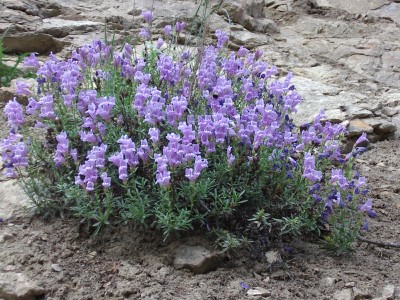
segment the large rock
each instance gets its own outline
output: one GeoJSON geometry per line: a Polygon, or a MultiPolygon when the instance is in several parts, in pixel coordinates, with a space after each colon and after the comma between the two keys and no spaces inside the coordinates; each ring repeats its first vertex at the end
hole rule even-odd
{"type": "Polygon", "coordinates": [[[45,292],[43,288],[27,276],[21,273],[5,272],[0,272],[0,298],[4,298],[6,300],[35,300],[39,296],[44,296],[45,292]]]}
{"type": "Polygon", "coordinates": [[[366,14],[369,10],[374,9],[380,8],[384,5],[389,3],[389,0],[360,0],[356,1],[342,0],[314,0],[318,5],[324,7],[330,7],[345,10],[350,13],[361,14],[366,14]]]}

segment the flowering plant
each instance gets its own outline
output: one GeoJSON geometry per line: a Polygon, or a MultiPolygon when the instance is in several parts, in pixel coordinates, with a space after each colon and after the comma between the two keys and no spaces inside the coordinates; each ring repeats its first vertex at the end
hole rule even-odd
{"type": "Polygon", "coordinates": [[[160,38],[154,44],[150,41],[152,12],[144,12],[143,16],[148,25],[139,34],[146,40],[143,55],[136,55],[128,43],[119,50],[98,40],[74,51],[68,60],[60,61],[53,55],[41,65],[33,54],[25,59],[25,65],[37,69],[38,91],[31,91],[23,83],[17,92],[29,96],[29,104],[24,108],[15,100],[9,101],[4,110],[11,128],[10,135],[2,141],[1,148],[7,176],[19,176],[22,185],[37,207],[43,211],[68,212],[91,223],[99,230],[107,224],[123,221],[146,225],[155,224],[167,236],[171,233],[196,229],[217,233],[217,240],[227,249],[251,240],[256,245],[263,246],[278,236],[302,235],[308,232],[318,233],[329,227],[326,240],[334,249],[349,250],[361,226],[362,212],[374,216],[370,200],[365,199],[365,178],[353,171],[354,157],[363,149],[356,146],[366,139],[362,134],[351,154],[343,155],[340,150],[340,141],[346,132],[342,126],[325,121],[323,112],[319,113],[314,121],[301,129],[295,126],[290,116],[302,99],[291,83],[291,72],[282,80],[276,79],[278,69],[262,60],[262,51],[251,52],[242,46],[237,52],[227,50],[228,36],[222,31],[216,30],[217,45],[195,50],[185,49],[179,52],[171,46],[186,25],[182,22],[164,28],[164,39],[160,38]],[[34,130],[45,130],[45,137],[34,130]]]}

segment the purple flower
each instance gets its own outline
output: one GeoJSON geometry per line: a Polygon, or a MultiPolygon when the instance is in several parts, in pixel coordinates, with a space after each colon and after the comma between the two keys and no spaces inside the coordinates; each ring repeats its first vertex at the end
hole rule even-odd
{"type": "Polygon", "coordinates": [[[227,34],[226,33],[226,32],[220,30],[216,30],[215,33],[216,36],[218,41],[217,42],[217,46],[218,48],[222,48],[228,41],[229,39],[227,34]]]}
{"type": "Polygon", "coordinates": [[[184,22],[178,22],[180,21],[176,22],[175,28],[177,33],[179,33],[183,31],[186,25],[186,23],[184,22]]]}
{"type": "Polygon", "coordinates": [[[348,185],[346,177],[343,174],[343,170],[339,169],[332,169],[331,174],[330,184],[338,183],[339,186],[342,190],[346,188],[348,185]]]}
{"type": "Polygon", "coordinates": [[[16,91],[17,95],[19,95],[30,96],[32,94],[30,90],[30,85],[24,81],[17,81],[16,84],[16,91]]]}
{"type": "Polygon", "coordinates": [[[228,145],[227,150],[228,164],[231,165],[232,165],[233,161],[235,160],[235,156],[234,156],[231,154],[232,148],[233,147],[229,146],[228,145]]]}
{"type": "Polygon", "coordinates": [[[311,182],[320,181],[322,177],[322,172],[320,171],[315,170],[315,157],[308,152],[306,152],[305,155],[304,162],[304,166],[303,177],[304,177],[311,181],[311,182]]]}
{"type": "Polygon", "coordinates": [[[156,143],[160,140],[159,139],[160,130],[157,128],[152,127],[152,128],[149,129],[148,134],[150,135],[150,139],[153,143],[154,144],[158,144],[156,143]]]}
{"type": "Polygon", "coordinates": [[[98,140],[95,134],[94,134],[92,129],[91,128],[89,132],[81,131],[79,131],[81,141],[86,142],[93,143],[91,144],[96,144],[98,140]]]}
{"type": "Polygon", "coordinates": [[[365,132],[362,133],[362,134],[357,140],[354,145],[354,146],[358,146],[357,145],[362,143],[366,141],[367,143],[368,141],[367,136],[365,132]]]}
{"type": "Polygon", "coordinates": [[[42,118],[55,119],[56,117],[53,106],[53,96],[51,95],[46,95],[39,100],[40,108],[40,112],[39,116],[42,118]]]}
{"type": "Polygon", "coordinates": [[[165,36],[169,36],[171,32],[172,28],[172,26],[170,25],[166,25],[164,28],[164,34],[165,36]]]}
{"type": "Polygon", "coordinates": [[[248,55],[249,51],[248,49],[242,46],[241,46],[238,51],[237,54],[240,57],[244,57],[248,55]]]}
{"type": "Polygon", "coordinates": [[[35,53],[31,53],[30,55],[24,58],[24,63],[23,61],[24,66],[28,67],[32,67],[36,69],[38,69],[40,66],[40,64],[35,55],[35,53]]]}
{"type": "Polygon", "coordinates": [[[24,122],[24,118],[22,106],[16,101],[15,97],[11,102],[11,100],[5,105],[4,112],[6,114],[8,122],[11,126],[17,126],[15,127],[22,125],[24,122]]]}
{"type": "Polygon", "coordinates": [[[151,24],[153,18],[153,14],[152,11],[143,11],[145,12],[141,12],[143,13],[141,14],[144,19],[146,23],[151,24]]]}
{"type": "Polygon", "coordinates": [[[103,182],[102,181],[102,186],[105,188],[109,188],[111,185],[111,178],[107,176],[107,174],[108,173],[104,172],[100,175],[100,179],[101,178],[103,182]]]}
{"type": "Polygon", "coordinates": [[[367,212],[368,214],[371,218],[375,218],[377,215],[375,211],[373,210],[372,209],[372,201],[371,199],[367,199],[367,200],[363,205],[359,207],[359,211],[363,212],[367,212]]]}
{"type": "Polygon", "coordinates": [[[56,167],[58,167],[65,163],[65,158],[69,153],[69,143],[66,132],[64,131],[63,131],[55,137],[58,143],[56,149],[54,160],[55,164],[56,162],[56,167]]]}
{"type": "Polygon", "coordinates": [[[139,32],[139,36],[140,36],[146,40],[149,40],[150,38],[150,32],[148,28],[141,28],[139,32]]]}
{"type": "Polygon", "coordinates": [[[70,154],[74,162],[77,162],[78,161],[77,150],[78,149],[73,148],[75,149],[71,149],[70,154]]]}
{"type": "Polygon", "coordinates": [[[120,152],[109,157],[108,160],[113,163],[118,167],[119,177],[120,180],[125,181],[126,181],[128,177],[127,170],[127,165],[128,161],[125,159],[124,158],[122,153],[120,152]]]}
{"type": "Polygon", "coordinates": [[[243,282],[240,282],[241,289],[242,287],[244,290],[248,290],[250,288],[249,285],[243,282]]]}
{"type": "Polygon", "coordinates": [[[156,47],[159,49],[161,48],[164,43],[164,40],[162,38],[158,38],[156,47]]]}
{"type": "Polygon", "coordinates": [[[39,104],[34,98],[30,97],[29,99],[28,97],[28,105],[26,107],[26,114],[29,115],[33,114],[38,110],[40,109],[40,105],[39,104]]]}

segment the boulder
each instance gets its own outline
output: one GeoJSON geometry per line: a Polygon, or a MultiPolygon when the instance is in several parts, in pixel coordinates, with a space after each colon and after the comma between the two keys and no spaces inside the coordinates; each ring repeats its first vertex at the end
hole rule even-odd
{"type": "Polygon", "coordinates": [[[45,292],[43,288],[34,281],[27,276],[21,273],[7,272],[0,272],[0,297],[9,300],[35,300],[39,296],[44,296],[45,292]]]}

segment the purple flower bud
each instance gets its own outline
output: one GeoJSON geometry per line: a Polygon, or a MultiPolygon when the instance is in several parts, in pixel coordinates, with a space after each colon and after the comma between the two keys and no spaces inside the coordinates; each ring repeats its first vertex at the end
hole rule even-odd
{"type": "Polygon", "coordinates": [[[152,11],[143,11],[145,12],[141,12],[143,13],[141,14],[144,19],[146,23],[151,24],[153,18],[153,14],[152,11]]]}
{"type": "Polygon", "coordinates": [[[165,36],[169,36],[171,32],[172,28],[172,26],[170,25],[166,25],[164,28],[164,34],[165,36]]]}
{"type": "Polygon", "coordinates": [[[183,31],[186,25],[186,23],[184,22],[176,22],[175,28],[177,33],[179,33],[183,31]]]}
{"type": "Polygon", "coordinates": [[[164,43],[164,40],[162,38],[158,38],[157,43],[157,48],[160,49],[164,43]]]}

